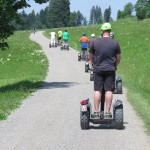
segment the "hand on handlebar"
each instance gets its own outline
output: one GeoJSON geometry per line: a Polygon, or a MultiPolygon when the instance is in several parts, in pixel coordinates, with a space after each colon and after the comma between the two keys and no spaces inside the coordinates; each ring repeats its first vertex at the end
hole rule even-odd
{"type": "Polygon", "coordinates": [[[93,71],[94,69],[94,67],[92,63],[90,66],[90,70],[93,71]]]}

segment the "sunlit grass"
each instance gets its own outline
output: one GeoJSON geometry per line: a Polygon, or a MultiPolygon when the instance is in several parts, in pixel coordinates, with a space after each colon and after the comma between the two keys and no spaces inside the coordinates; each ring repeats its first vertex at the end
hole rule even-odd
{"type": "Polygon", "coordinates": [[[41,84],[46,75],[48,63],[46,58],[39,45],[30,41],[29,39],[30,31],[24,31],[20,32],[15,32],[15,34],[8,39],[8,43],[10,48],[3,51],[0,51],[0,72],[1,70],[0,77],[0,119],[5,119],[11,112],[13,110],[18,107],[21,103],[23,99],[24,99],[31,94],[30,93],[35,91],[41,84]]]}

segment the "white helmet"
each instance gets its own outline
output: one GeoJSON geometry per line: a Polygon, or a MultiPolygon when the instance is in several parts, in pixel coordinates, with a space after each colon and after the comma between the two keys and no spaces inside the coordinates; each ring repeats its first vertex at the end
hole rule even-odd
{"type": "Polygon", "coordinates": [[[91,37],[95,37],[95,34],[91,34],[91,37]]]}

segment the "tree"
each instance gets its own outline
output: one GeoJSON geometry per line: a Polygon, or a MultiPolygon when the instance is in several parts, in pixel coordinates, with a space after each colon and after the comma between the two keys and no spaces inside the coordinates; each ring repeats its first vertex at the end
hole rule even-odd
{"type": "MultiPolygon", "coordinates": [[[[15,29],[13,25],[14,25],[13,23],[14,19],[16,21],[14,22],[21,23],[20,15],[17,12],[18,10],[23,8],[26,7],[30,7],[30,6],[27,2],[28,0],[0,0],[0,21],[1,19],[0,24],[0,47],[3,46],[4,40],[8,38],[12,33],[13,35],[13,33],[15,29]]],[[[49,0],[36,0],[34,1],[41,4],[42,3],[48,2],[47,1],[49,0]]]]}
{"type": "Polygon", "coordinates": [[[94,15],[94,23],[97,24],[102,23],[102,15],[101,8],[97,5],[96,4],[94,15]]]}
{"type": "Polygon", "coordinates": [[[111,7],[109,5],[109,8],[105,9],[104,14],[104,20],[107,22],[109,22],[111,17],[111,7]]]}
{"type": "Polygon", "coordinates": [[[70,13],[70,17],[69,26],[75,27],[76,25],[77,27],[77,13],[74,11],[70,13]]]}
{"type": "Polygon", "coordinates": [[[96,7],[94,5],[91,9],[90,14],[90,20],[89,24],[93,25],[96,24],[102,23],[102,14],[101,9],[97,4],[96,7]]]}
{"type": "Polygon", "coordinates": [[[90,11],[90,17],[89,24],[92,25],[94,24],[94,16],[95,10],[95,6],[93,6],[90,11]]]}
{"type": "Polygon", "coordinates": [[[135,7],[136,15],[138,20],[142,20],[146,18],[149,18],[150,16],[149,17],[150,7],[150,0],[137,0],[136,5],[135,3],[135,7]]]}
{"type": "Polygon", "coordinates": [[[78,26],[85,25],[83,26],[87,25],[87,20],[86,19],[79,10],[76,12],[75,11],[70,13],[69,27],[70,26],[75,26],[73,27],[78,26]]]}
{"type": "Polygon", "coordinates": [[[27,17],[28,30],[29,29],[30,29],[34,28],[36,20],[35,15],[34,9],[27,17]]]}
{"type": "Polygon", "coordinates": [[[119,10],[118,9],[117,16],[117,20],[122,18],[122,12],[119,10]]]}
{"type": "Polygon", "coordinates": [[[50,28],[64,27],[69,26],[70,12],[70,1],[68,0],[50,0],[49,5],[49,10],[47,18],[48,20],[48,24],[50,28]]]}
{"type": "Polygon", "coordinates": [[[41,28],[45,28],[43,27],[47,28],[48,26],[47,15],[48,17],[48,8],[47,6],[44,10],[42,9],[39,14],[39,23],[42,25],[41,28]]]}
{"type": "Polygon", "coordinates": [[[84,18],[81,12],[78,10],[77,15],[77,26],[81,26],[84,18]]]}
{"type": "Polygon", "coordinates": [[[83,19],[83,26],[86,26],[87,24],[87,20],[85,16],[83,19]]]}
{"type": "Polygon", "coordinates": [[[128,3],[124,6],[124,10],[122,11],[118,10],[117,15],[117,19],[123,19],[129,17],[133,16],[132,15],[133,10],[134,12],[134,7],[132,3],[130,2],[128,3]]]}
{"type": "Polygon", "coordinates": [[[131,16],[134,9],[134,7],[132,3],[130,2],[128,3],[124,6],[124,10],[126,14],[126,16],[131,16]]]}

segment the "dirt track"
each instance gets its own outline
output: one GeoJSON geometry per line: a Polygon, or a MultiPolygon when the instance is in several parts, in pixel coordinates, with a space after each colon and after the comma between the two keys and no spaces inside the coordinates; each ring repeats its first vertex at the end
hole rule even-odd
{"type": "Polygon", "coordinates": [[[84,62],[78,62],[77,57],[78,53],[72,49],[68,51],[61,51],[60,48],[48,48],[49,40],[42,35],[42,31],[35,34],[31,34],[30,39],[39,43],[42,47],[49,60],[49,71],[42,88],[24,101],[20,108],[16,110],[10,115],[6,121],[0,121],[0,150],[73,150],[117,150],[150,150],[150,143],[149,141],[150,137],[146,136],[142,121],[139,119],[126,99],[126,89],[123,95],[114,95],[114,99],[119,98],[123,100],[124,108],[124,130],[116,130],[110,125],[105,126],[91,125],[90,130],[82,131],[80,128],[80,100],[89,97],[92,103],[93,99],[93,82],[89,82],[89,73],[84,73],[84,62]]]}

